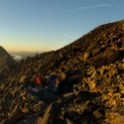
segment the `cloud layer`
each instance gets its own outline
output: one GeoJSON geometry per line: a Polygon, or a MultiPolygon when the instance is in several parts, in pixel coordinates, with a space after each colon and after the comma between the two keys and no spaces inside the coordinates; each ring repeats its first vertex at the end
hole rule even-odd
{"type": "Polygon", "coordinates": [[[104,7],[124,7],[124,5],[112,4],[95,4],[97,5],[86,6],[74,9],[70,10],[68,10],[68,12],[79,11],[81,10],[92,9],[104,7]]]}

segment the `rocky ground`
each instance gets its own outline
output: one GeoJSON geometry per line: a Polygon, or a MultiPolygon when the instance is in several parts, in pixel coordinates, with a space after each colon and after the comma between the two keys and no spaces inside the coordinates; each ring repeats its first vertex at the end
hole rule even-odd
{"type": "Polygon", "coordinates": [[[56,51],[53,51],[41,54],[34,57],[23,60],[14,67],[3,70],[0,76],[1,77],[0,86],[0,123],[3,124],[123,124],[124,122],[124,20],[116,22],[102,25],[80,38],[76,41],[71,44],[60,49],[56,51]],[[61,95],[55,94],[50,92],[49,88],[41,90],[40,94],[36,95],[30,93],[27,88],[25,84],[36,74],[41,74],[43,81],[45,76],[53,72],[60,70],[62,68],[66,69],[65,70],[66,77],[65,81],[65,92],[61,95]]]}

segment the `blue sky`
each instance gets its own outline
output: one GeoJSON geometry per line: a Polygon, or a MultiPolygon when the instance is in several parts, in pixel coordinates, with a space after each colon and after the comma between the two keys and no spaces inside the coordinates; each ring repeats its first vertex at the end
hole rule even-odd
{"type": "Polygon", "coordinates": [[[77,39],[90,31],[99,25],[124,19],[124,0],[0,0],[0,43],[3,47],[9,51],[40,51],[55,50],[65,46],[71,43],[77,39]]]}

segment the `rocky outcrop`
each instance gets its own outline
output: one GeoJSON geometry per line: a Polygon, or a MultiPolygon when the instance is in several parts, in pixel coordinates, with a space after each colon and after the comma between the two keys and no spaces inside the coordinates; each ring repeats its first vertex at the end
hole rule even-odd
{"type": "Polygon", "coordinates": [[[13,59],[9,54],[4,48],[0,46],[0,72],[4,69],[8,68],[14,65],[15,65],[15,61],[13,59]]]}

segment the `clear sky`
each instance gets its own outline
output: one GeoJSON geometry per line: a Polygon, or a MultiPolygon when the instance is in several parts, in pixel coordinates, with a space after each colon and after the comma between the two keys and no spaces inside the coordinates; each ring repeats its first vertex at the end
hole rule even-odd
{"type": "Polygon", "coordinates": [[[124,19],[124,0],[0,0],[0,43],[3,47],[9,51],[40,51],[55,50],[65,46],[69,44],[90,31],[99,25],[124,19]]]}

